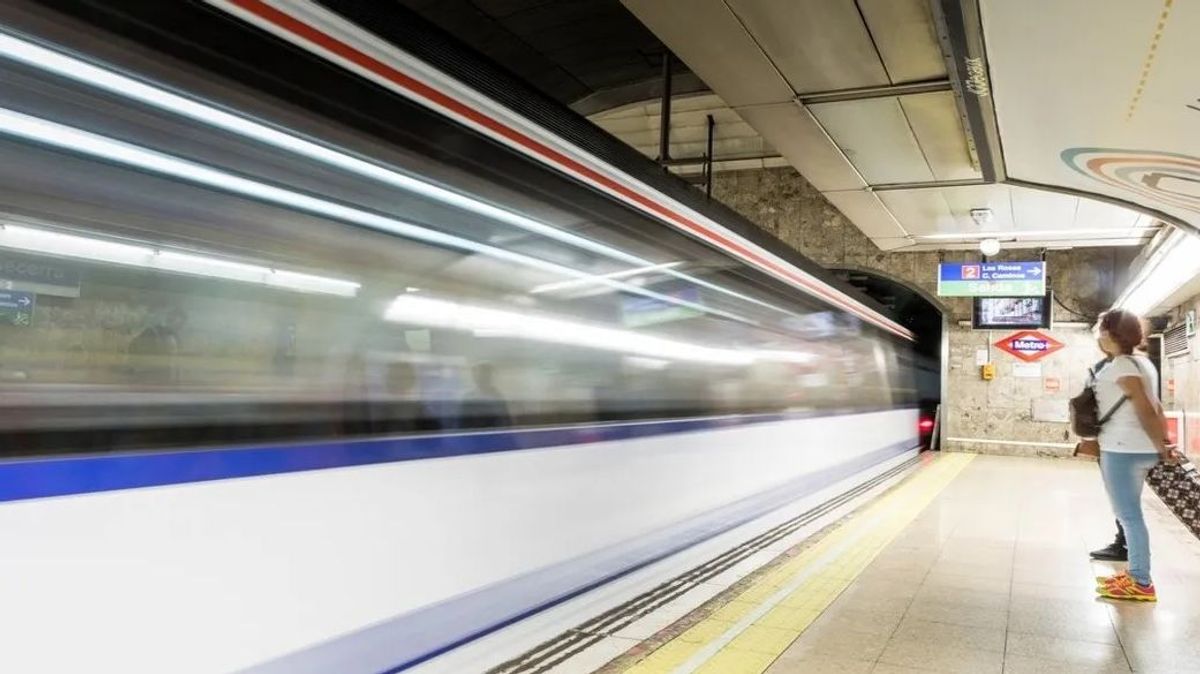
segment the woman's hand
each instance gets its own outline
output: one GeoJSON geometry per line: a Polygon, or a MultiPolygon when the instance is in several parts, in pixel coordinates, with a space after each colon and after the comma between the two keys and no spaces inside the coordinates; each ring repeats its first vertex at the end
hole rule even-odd
{"type": "Polygon", "coordinates": [[[1158,449],[1158,453],[1161,462],[1171,465],[1177,464],[1182,460],[1182,455],[1178,451],[1175,445],[1171,444],[1166,444],[1158,449]]]}

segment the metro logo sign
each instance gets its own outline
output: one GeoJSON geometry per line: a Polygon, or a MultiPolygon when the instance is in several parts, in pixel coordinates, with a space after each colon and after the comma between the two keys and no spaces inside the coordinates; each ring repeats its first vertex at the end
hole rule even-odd
{"type": "Polygon", "coordinates": [[[1026,362],[1034,362],[1063,348],[1062,343],[1040,332],[1027,330],[1015,333],[996,342],[995,346],[1008,353],[1026,362]]]}

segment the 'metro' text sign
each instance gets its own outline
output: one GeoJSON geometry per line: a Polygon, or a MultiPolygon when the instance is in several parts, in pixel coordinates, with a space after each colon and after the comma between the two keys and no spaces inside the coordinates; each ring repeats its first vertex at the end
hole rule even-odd
{"type": "Polygon", "coordinates": [[[1025,330],[1015,333],[995,343],[998,348],[1026,362],[1034,362],[1063,348],[1064,344],[1041,332],[1025,330]]]}
{"type": "Polygon", "coordinates": [[[1005,297],[1042,296],[1046,293],[1045,262],[1032,262],[943,263],[939,264],[938,296],[982,296],[1005,297]]]}

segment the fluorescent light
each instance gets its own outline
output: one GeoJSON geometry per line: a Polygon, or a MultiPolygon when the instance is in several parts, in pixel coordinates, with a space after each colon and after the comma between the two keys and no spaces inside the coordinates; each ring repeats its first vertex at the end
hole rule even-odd
{"type": "Polygon", "coordinates": [[[1090,228],[1051,230],[1013,230],[961,233],[944,233],[925,235],[917,235],[913,238],[928,240],[972,240],[994,238],[998,239],[1072,237],[1096,235],[1108,235],[1128,237],[1135,232],[1149,233],[1157,230],[1156,226],[1140,226],[1131,228],[1090,228]]]}
{"type": "Polygon", "coordinates": [[[149,269],[264,285],[293,291],[354,297],[361,286],[356,282],[271,268],[192,253],[117,242],[33,228],[12,224],[2,224],[0,228],[0,247],[8,248],[60,257],[67,257],[149,269]]]}
{"type": "MultiPolygon", "coordinates": [[[[248,138],[387,184],[562,242],[620,261],[641,266],[654,265],[651,261],[440,186],[424,181],[372,162],[145,82],[0,31],[0,56],[100,89],[248,138]]],[[[793,312],[701,279],[667,269],[666,273],[681,279],[742,300],[786,314],[793,312]]]]}
{"type": "Polygon", "coordinates": [[[0,108],[0,132],[74,153],[83,154],[259,200],[431,244],[480,254],[567,277],[586,279],[628,292],[753,325],[758,323],[742,316],[573,269],[565,266],[434,230],[398,219],[245,178],[195,162],[12,110],[0,108]]]}
{"type": "Polygon", "coordinates": [[[1186,284],[1191,282],[1200,272],[1200,237],[1175,230],[1151,255],[1132,281],[1123,292],[1114,306],[1144,316],[1157,309],[1159,305],[1186,284]]]}
{"type": "Polygon", "coordinates": [[[530,294],[540,294],[585,286],[595,283],[600,279],[621,279],[646,273],[668,269],[678,266],[683,262],[675,262],[644,266],[592,277],[545,284],[534,287],[530,290],[530,294]]]}
{"type": "Polygon", "coordinates": [[[800,363],[811,362],[813,355],[799,352],[764,350],[744,350],[713,347],[554,317],[525,312],[515,312],[408,294],[398,296],[385,311],[384,318],[389,321],[462,331],[488,337],[509,337],[541,342],[571,345],[656,359],[692,361],[724,365],[748,365],[757,361],[800,363]]]}

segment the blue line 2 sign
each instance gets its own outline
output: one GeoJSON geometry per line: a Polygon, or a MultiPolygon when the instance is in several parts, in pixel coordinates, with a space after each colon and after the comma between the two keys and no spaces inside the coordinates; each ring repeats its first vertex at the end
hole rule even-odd
{"type": "Polygon", "coordinates": [[[21,327],[27,327],[31,325],[36,299],[35,293],[16,291],[0,291],[0,325],[9,325],[21,327]]]}
{"type": "Polygon", "coordinates": [[[1033,297],[1046,295],[1046,262],[1033,262],[943,263],[939,264],[938,295],[951,297],[1033,297]]]}

